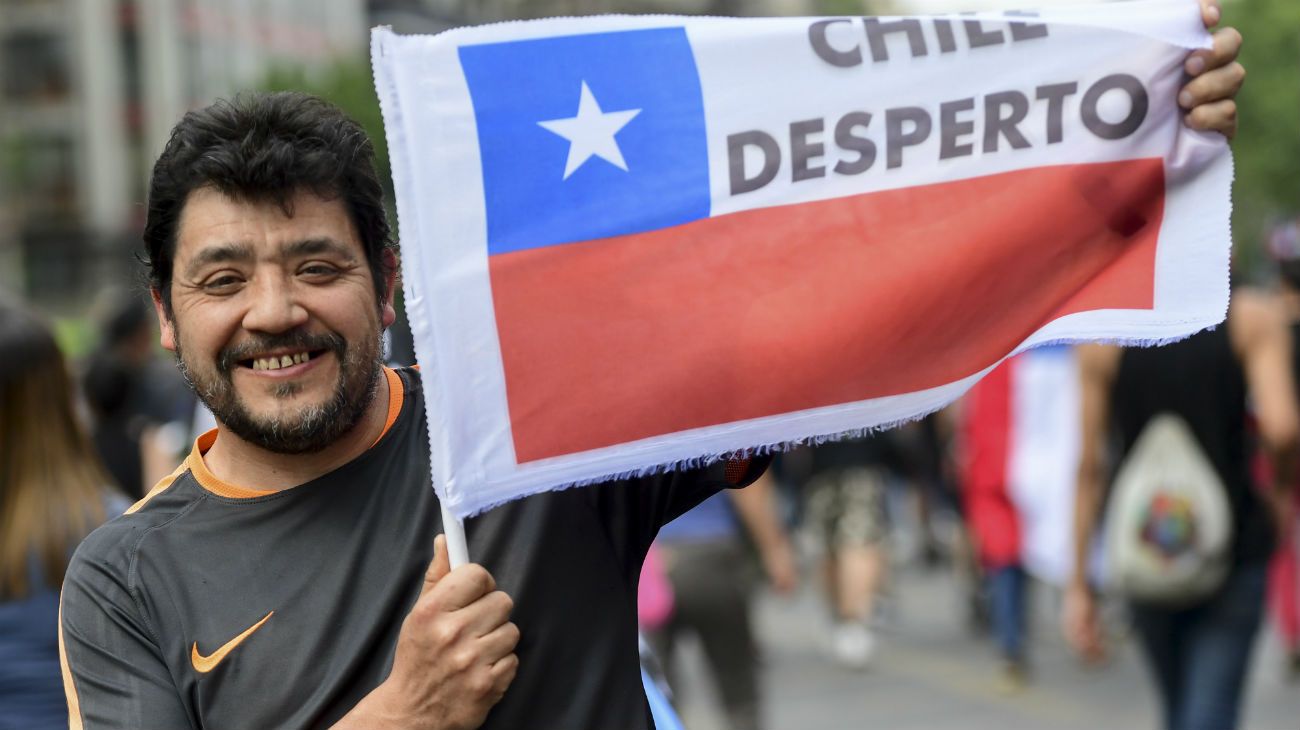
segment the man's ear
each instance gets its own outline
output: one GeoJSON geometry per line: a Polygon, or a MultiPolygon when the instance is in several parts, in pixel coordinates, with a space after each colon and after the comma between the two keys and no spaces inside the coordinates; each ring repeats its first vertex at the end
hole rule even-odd
{"type": "Polygon", "coordinates": [[[393,249],[385,248],[381,254],[383,269],[386,273],[384,279],[384,294],[381,312],[382,326],[386,328],[392,325],[396,318],[394,301],[400,269],[400,261],[393,249]]]}
{"type": "Polygon", "coordinates": [[[176,338],[174,324],[163,301],[161,292],[155,288],[151,288],[150,292],[152,300],[159,323],[160,331],[160,343],[163,348],[174,352],[176,348],[176,338]]]}

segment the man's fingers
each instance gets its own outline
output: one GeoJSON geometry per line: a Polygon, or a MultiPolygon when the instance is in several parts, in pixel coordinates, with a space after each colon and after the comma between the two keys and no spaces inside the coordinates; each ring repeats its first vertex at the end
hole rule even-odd
{"type": "Polygon", "coordinates": [[[496,587],[494,579],[481,565],[470,563],[458,567],[444,576],[430,592],[426,599],[433,601],[439,611],[450,612],[467,607],[494,591],[496,587]]]}
{"type": "Polygon", "coordinates": [[[499,696],[504,694],[515,677],[518,667],[518,656],[512,653],[498,660],[490,667],[489,672],[493,682],[493,686],[499,696]]]}
{"type": "Polygon", "coordinates": [[[1178,102],[1181,107],[1189,110],[1201,105],[1234,98],[1244,82],[1246,75],[1245,69],[1240,63],[1234,62],[1228,65],[1203,74],[1185,85],[1179,92],[1178,102]]]}
{"type": "Polygon", "coordinates": [[[1219,0],[1201,0],[1200,4],[1203,21],[1207,29],[1213,28],[1221,20],[1221,9],[1219,0]]]}
{"type": "Polygon", "coordinates": [[[494,663],[514,652],[520,638],[519,628],[511,622],[506,622],[478,640],[482,655],[488,663],[494,663]]]}
{"type": "Polygon", "coordinates": [[[434,558],[425,574],[421,592],[421,597],[426,594],[450,572],[450,567],[445,535],[437,535],[434,542],[434,558]]]}
{"type": "Polygon", "coordinates": [[[1236,61],[1241,47],[1241,34],[1234,29],[1226,28],[1215,32],[1213,51],[1196,51],[1185,61],[1185,71],[1194,78],[1180,90],[1177,101],[1182,108],[1190,111],[1185,118],[1186,125],[1194,129],[1220,132],[1230,139],[1234,136],[1237,128],[1237,108],[1234,100],[1243,85],[1246,73],[1242,64],[1236,61]]]}
{"type": "Polygon", "coordinates": [[[1241,33],[1234,28],[1225,28],[1217,31],[1213,34],[1213,47],[1208,50],[1199,50],[1190,54],[1184,64],[1185,71],[1193,77],[1233,63],[1239,56],[1243,41],[1241,33]]]}
{"type": "Polygon", "coordinates": [[[1242,34],[1236,28],[1229,27],[1216,30],[1212,37],[1213,41],[1211,67],[1219,67],[1236,60],[1240,54],[1244,40],[1242,34]]]}
{"type": "Polygon", "coordinates": [[[1193,129],[1220,132],[1230,139],[1234,136],[1237,126],[1237,111],[1235,102],[1231,99],[1222,101],[1199,105],[1186,115],[1185,120],[1187,125],[1193,129]]]}
{"type": "Polygon", "coordinates": [[[493,591],[475,601],[462,610],[466,618],[466,630],[469,635],[475,637],[485,636],[507,622],[513,607],[513,601],[507,594],[501,591],[493,591]]]}

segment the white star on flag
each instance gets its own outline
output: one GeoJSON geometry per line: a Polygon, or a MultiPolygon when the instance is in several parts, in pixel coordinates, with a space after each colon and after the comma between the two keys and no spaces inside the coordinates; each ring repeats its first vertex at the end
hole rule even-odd
{"type": "Polygon", "coordinates": [[[575,117],[537,122],[540,126],[568,140],[570,144],[563,180],[567,178],[593,156],[598,156],[625,171],[629,170],[614,136],[642,110],[638,109],[612,112],[603,112],[584,79],[582,83],[579,106],[575,117]]]}

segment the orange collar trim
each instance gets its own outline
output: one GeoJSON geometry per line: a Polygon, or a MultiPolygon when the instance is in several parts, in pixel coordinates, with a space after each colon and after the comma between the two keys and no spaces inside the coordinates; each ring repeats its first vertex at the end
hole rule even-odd
{"type": "MultiPolygon", "coordinates": [[[[211,472],[202,458],[215,442],[219,430],[214,428],[197,437],[192,450],[182,466],[188,468],[201,486],[208,491],[219,496],[236,499],[261,497],[273,494],[281,490],[258,490],[231,484],[222,480],[211,472]]],[[[404,387],[400,375],[393,369],[384,366],[383,370],[388,384],[389,397],[385,424],[378,438],[371,445],[371,449],[384,438],[395,422],[404,402],[404,387]]]]}
{"type": "Polygon", "coordinates": [[[401,410],[404,400],[404,386],[401,378],[393,368],[383,367],[388,386],[389,401],[385,424],[380,434],[371,445],[371,449],[384,438],[395,422],[401,410]]]}

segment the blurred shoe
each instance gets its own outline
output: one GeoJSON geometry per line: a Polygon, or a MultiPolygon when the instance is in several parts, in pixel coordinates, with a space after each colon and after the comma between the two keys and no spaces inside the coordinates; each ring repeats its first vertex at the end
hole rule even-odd
{"type": "Polygon", "coordinates": [[[1300,682],[1300,648],[1290,652],[1287,662],[1287,675],[1289,680],[1293,682],[1300,682]]]}
{"type": "Polygon", "coordinates": [[[1027,689],[1029,682],[1027,667],[1023,661],[1015,660],[1004,661],[998,675],[996,689],[1001,694],[1017,694],[1027,689]]]}
{"type": "Polygon", "coordinates": [[[864,623],[849,621],[836,625],[832,638],[832,650],[835,660],[844,667],[855,670],[865,670],[870,664],[875,652],[876,644],[875,637],[864,623]]]}

